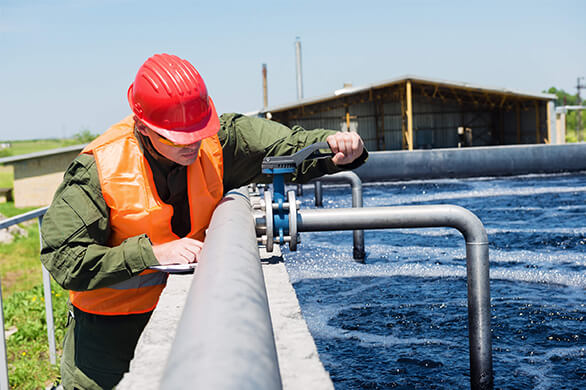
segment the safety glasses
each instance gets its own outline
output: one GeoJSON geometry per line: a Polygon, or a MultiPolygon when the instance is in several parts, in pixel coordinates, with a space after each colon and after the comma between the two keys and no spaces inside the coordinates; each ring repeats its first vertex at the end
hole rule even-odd
{"type": "Polygon", "coordinates": [[[151,130],[155,134],[158,139],[158,141],[166,145],[171,146],[177,148],[183,148],[191,145],[189,144],[177,144],[170,140],[162,136],[155,132],[140,121],[136,121],[136,126],[138,130],[143,132],[148,133],[148,130],[151,130]]]}

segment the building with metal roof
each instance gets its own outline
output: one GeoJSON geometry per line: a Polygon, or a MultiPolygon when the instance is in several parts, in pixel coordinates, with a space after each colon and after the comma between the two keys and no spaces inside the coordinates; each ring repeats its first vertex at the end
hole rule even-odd
{"type": "Polygon", "coordinates": [[[86,145],[75,145],[66,147],[47,150],[39,152],[0,158],[0,165],[12,165],[14,172],[14,192],[13,196],[16,207],[22,207],[45,206],[51,203],[54,193],[63,179],[63,174],[69,165],[82,150],[86,145]]]}
{"type": "Polygon", "coordinates": [[[408,75],[402,77],[360,87],[347,86],[328,95],[304,99],[291,104],[271,107],[248,115],[265,116],[289,126],[299,125],[307,129],[322,128],[356,131],[363,137],[368,150],[400,150],[522,144],[559,143],[555,128],[554,95],[529,93],[503,88],[486,87],[460,82],[453,82],[408,75]]]}

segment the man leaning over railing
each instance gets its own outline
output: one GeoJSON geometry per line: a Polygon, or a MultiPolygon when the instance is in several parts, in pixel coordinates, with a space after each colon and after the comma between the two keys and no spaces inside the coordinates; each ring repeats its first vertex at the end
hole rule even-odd
{"type": "Polygon", "coordinates": [[[128,91],[128,100],[133,114],[111,128],[87,146],[70,165],[46,215],[42,227],[43,246],[41,260],[57,282],[70,291],[70,313],[61,362],[62,384],[65,389],[93,389],[114,387],[128,369],[138,339],[156,305],[168,275],[148,268],[159,264],[185,264],[197,262],[211,214],[225,192],[251,182],[269,182],[261,173],[261,162],[266,156],[289,155],[310,144],[326,140],[335,154],[331,159],[305,162],[290,179],[299,182],[361,165],[368,158],[361,139],[356,133],[344,133],[321,129],[308,131],[298,127],[291,129],[272,121],[235,114],[218,115],[201,76],[189,62],[173,55],[161,54],[149,58],[140,68],[128,91]]]}

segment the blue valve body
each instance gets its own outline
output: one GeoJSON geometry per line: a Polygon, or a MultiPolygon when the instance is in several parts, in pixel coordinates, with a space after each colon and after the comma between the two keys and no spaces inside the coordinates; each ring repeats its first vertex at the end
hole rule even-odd
{"type": "MultiPolygon", "coordinates": [[[[295,172],[295,168],[266,168],[261,171],[265,174],[269,174],[273,175],[273,200],[278,206],[277,210],[273,210],[273,224],[275,231],[278,231],[279,235],[280,243],[284,244],[284,236],[289,234],[289,214],[287,210],[284,210],[283,204],[286,198],[285,191],[285,174],[291,173],[295,172]]],[[[272,205],[266,205],[266,207],[272,207],[272,205]]]]}

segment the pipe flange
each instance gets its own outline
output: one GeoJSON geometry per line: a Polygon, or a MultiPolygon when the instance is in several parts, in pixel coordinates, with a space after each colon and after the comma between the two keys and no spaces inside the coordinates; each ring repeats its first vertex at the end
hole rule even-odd
{"type": "Polygon", "coordinates": [[[289,216],[289,234],[290,238],[289,245],[289,249],[292,251],[296,251],[297,243],[298,239],[297,228],[297,204],[295,196],[295,192],[292,190],[288,192],[289,216]]]}
{"type": "Polygon", "coordinates": [[[265,210],[266,234],[266,251],[270,253],[273,251],[274,235],[273,207],[272,202],[272,196],[270,191],[264,190],[265,210]]]}

